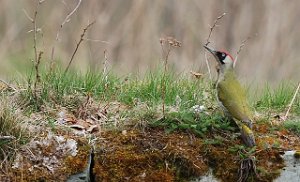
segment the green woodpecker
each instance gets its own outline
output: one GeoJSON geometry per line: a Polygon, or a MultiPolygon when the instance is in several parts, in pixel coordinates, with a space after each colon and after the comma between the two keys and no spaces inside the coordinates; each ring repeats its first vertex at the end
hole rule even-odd
{"type": "Polygon", "coordinates": [[[238,80],[234,71],[234,61],[231,55],[224,51],[217,51],[210,48],[206,46],[204,46],[214,57],[218,63],[218,69],[217,67],[218,74],[218,78],[216,86],[218,98],[219,101],[225,110],[225,112],[231,116],[234,120],[239,128],[241,132],[241,136],[244,142],[247,146],[251,147],[255,146],[255,140],[254,135],[252,131],[252,113],[247,101],[245,90],[242,87],[238,80]]]}

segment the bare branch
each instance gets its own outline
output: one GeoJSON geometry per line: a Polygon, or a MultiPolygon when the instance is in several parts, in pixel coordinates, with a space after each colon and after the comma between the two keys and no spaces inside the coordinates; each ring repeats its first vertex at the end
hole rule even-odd
{"type": "MultiPolygon", "coordinates": [[[[39,7],[44,1],[42,1],[36,0],[36,7],[34,13],[33,18],[30,18],[28,14],[27,17],[32,20],[33,28],[33,39],[34,57],[34,67],[36,72],[35,73],[36,78],[34,84],[34,95],[37,102],[38,97],[37,96],[37,87],[41,80],[40,81],[39,68],[40,64],[42,55],[43,53],[42,51],[38,51],[37,46],[37,35],[38,31],[41,31],[41,29],[38,29],[37,26],[37,18],[39,7]]],[[[24,10],[25,14],[27,14],[26,11],[25,12],[24,10]]]]}
{"type": "Polygon", "coordinates": [[[226,14],[227,13],[224,13],[218,17],[217,18],[214,23],[213,26],[210,26],[210,31],[205,44],[206,46],[211,42],[209,40],[215,27],[217,26],[218,21],[222,19],[226,14]]]}
{"type": "Polygon", "coordinates": [[[300,82],[299,82],[294,94],[292,99],[288,106],[288,108],[285,115],[283,119],[283,121],[286,121],[288,117],[288,115],[295,100],[300,88],[300,82]]]}
{"type": "Polygon", "coordinates": [[[59,36],[60,32],[64,25],[65,24],[69,22],[71,18],[71,17],[78,9],[82,1],[83,0],[78,0],[78,2],[75,8],[69,13],[61,24],[60,27],[61,28],[57,31],[56,40],[57,41],[59,40],[59,36]]]}
{"type": "Polygon", "coordinates": [[[38,12],[38,9],[39,3],[37,3],[35,13],[34,11],[34,16],[32,20],[34,21],[32,21],[33,27],[33,34],[34,48],[34,52],[35,56],[34,60],[36,63],[38,58],[37,45],[37,25],[36,20],[38,12]]]}
{"type": "MultiPolygon", "coordinates": [[[[61,24],[58,30],[57,31],[55,41],[58,42],[59,40],[60,33],[64,25],[70,21],[71,17],[78,9],[82,1],[83,0],[78,0],[78,2],[75,8],[66,16],[64,20],[61,24]]],[[[51,67],[50,71],[52,69],[53,65],[54,58],[55,48],[55,42],[53,46],[52,45],[51,56],[51,67]]]]}
{"type": "MultiPolygon", "coordinates": [[[[41,51],[40,50],[39,55],[37,61],[35,64],[36,76],[36,83],[39,82],[40,82],[39,66],[40,64],[43,52],[41,51]]],[[[36,88],[36,85],[35,86],[36,88]]]]}
{"type": "Polygon", "coordinates": [[[80,36],[80,40],[78,42],[74,51],[68,64],[67,68],[66,68],[64,73],[66,73],[68,70],[71,64],[72,63],[75,56],[77,52],[80,45],[84,39],[83,39],[87,30],[96,22],[94,20],[93,22],[89,24],[84,28],[83,32],[80,36]]]}
{"type": "Polygon", "coordinates": [[[251,36],[247,37],[246,39],[242,41],[236,54],[234,61],[233,67],[237,66],[236,65],[236,63],[238,59],[238,57],[243,48],[246,44],[246,42],[252,38],[251,36]]]}
{"type": "MultiPolygon", "coordinates": [[[[217,18],[214,22],[213,26],[210,26],[210,29],[209,34],[206,40],[206,43],[203,45],[207,46],[208,46],[208,45],[210,42],[210,38],[215,27],[218,26],[217,24],[219,20],[220,20],[227,14],[225,13],[224,13],[218,17],[217,18]]],[[[206,52],[204,53],[205,59],[205,60],[208,71],[210,79],[211,81],[212,79],[211,70],[209,65],[208,56],[207,58],[207,54],[206,52]]]]}

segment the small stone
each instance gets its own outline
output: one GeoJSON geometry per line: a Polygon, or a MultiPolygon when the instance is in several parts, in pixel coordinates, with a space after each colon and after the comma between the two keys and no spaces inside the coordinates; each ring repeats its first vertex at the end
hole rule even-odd
{"type": "Polygon", "coordinates": [[[300,157],[300,150],[298,150],[294,153],[294,157],[297,159],[299,159],[300,157]]]}
{"type": "Polygon", "coordinates": [[[204,111],[205,110],[205,106],[201,105],[196,105],[192,107],[193,112],[196,113],[200,113],[204,111]]]}

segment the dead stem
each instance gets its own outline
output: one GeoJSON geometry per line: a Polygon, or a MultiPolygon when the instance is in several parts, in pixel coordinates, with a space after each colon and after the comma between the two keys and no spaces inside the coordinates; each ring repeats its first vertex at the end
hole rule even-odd
{"type": "Polygon", "coordinates": [[[300,82],[299,82],[294,94],[292,99],[288,106],[288,108],[285,115],[283,119],[283,121],[286,121],[287,119],[292,106],[295,100],[300,88],[300,82]]]}
{"type": "Polygon", "coordinates": [[[107,55],[107,51],[105,48],[104,52],[104,56],[103,69],[103,78],[105,81],[105,83],[106,85],[108,80],[107,69],[108,60],[107,55]]]}
{"type": "MultiPolygon", "coordinates": [[[[34,90],[34,95],[36,102],[37,100],[37,87],[39,82],[40,84],[41,79],[39,71],[39,67],[40,65],[43,52],[42,51],[38,51],[37,46],[37,33],[39,29],[37,27],[37,18],[39,7],[45,0],[37,0],[36,2],[36,6],[33,17],[32,19],[25,10],[23,10],[28,19],[30,20],[33,25],[33,39],[34,57],[34,63],[35,75],[34,90]]],[[[31,85],[30,86],[31,88],[31,85]]]]}
{"type": "Polygon", "coordinates": [[[181,42],[172,37],[165,37],[167,38],[162,38],[160,39],[160,43],[162,51],[162,55],[164,63],[164,67],[162,79],[162,83],[161,87],[162,91],[162,105],[163,119],[165,116],[165,107],[166,89],[166,80],[167,66],[169,57],[171,50],[172,47],[181,47],[181,42]],[[167,50],[164,49],[164,45],[166,42],[167,46],[167,50]]]}
{"type": "Polygon", "coordinates": [[[235,67],[238,59],[238,57],[243,48],[246,44],[246,42],[252,38],[250,35],[249,37],[248,37],[244,40],[242,41],[236,54],[234,61],[233,67],[235,67]]]}
{"type": "Polygon", "coordinates": [[[227,13],[224,13],[218,17],[217,18],[214,23],[213,26],[210,26],[210,31],[205,44],[206,46],[211,42],[209,40],[215,27],[217,26],[217,22],[223,18],[226,14],[227,13]]]}
{"type": "Polygon", "coordinates": [[[84,39],[83,39],[85,35],[87,30],[96,22],[94,20],[93,22],[89,24],[83,29],[83,33],[80,35],[80,40],[79,40],[73,53],[67,67],[64,72],[65,75],[68,70],[71,64],[72,63],[75,56],[77,52],[80,45],[84,39]]]}
{"type": "Polygon", "coordinates": [[[64,25],[70,21],[71,20],[71,16],[77,11],[82,1],[83,0],[78,0],[78,2],[75,8],[67,15],[57,31],[54,45],[52,46],[51,55],[50,71],[50,73],[53,69],[54,65],[54,57],[55,49],[55,45],[59,40],[60,33],[64,25]]]}

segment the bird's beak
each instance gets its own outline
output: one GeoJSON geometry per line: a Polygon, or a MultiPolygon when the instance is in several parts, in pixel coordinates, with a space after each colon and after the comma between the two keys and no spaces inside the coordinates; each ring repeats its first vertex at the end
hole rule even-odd
{"type": "Polygon", "coordinates": [[[213,50],[214,49],[207,47],[209,46],[204,45],[205,50],[206,49],[214,56],[218,63],[220,63],[219,58],[217,56],[217,51],[213,50]]]}
{"type": "Polygon", "coordinates": [[[216,51],[211,48],[207,47],[209,46],[204,45],[204,49],[205,48],[211,53],[215,56],[216,55],[216,51]]]}

